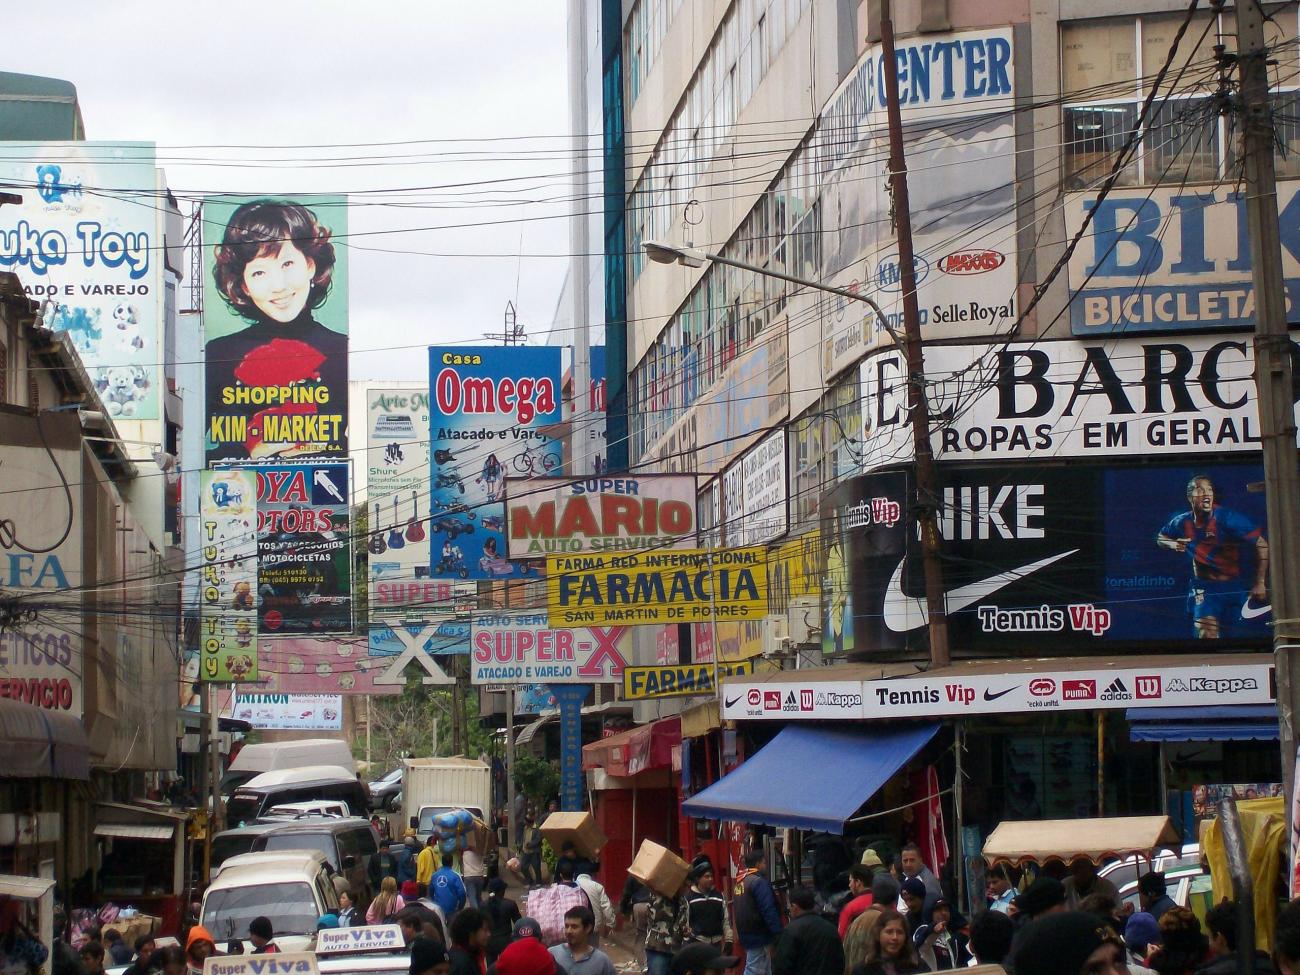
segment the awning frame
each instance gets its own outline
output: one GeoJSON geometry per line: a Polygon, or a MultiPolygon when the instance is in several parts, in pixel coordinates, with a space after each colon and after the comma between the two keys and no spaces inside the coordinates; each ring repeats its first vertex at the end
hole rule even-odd
{"type": "Polygon", "coordinates": [[[1044,863],[1052,861],[1067,863],[1082,857],[1099,865],[1104,861],[1138,855],[1149,856],[1163,847],[1182,847],[1182,837],[1167,815],[1138,817],[1107,817],[1088,819],[1025,821],[1004,821],[997,826],[985,841],[982,854],[988,864],[1009,863],[1017,866],[1029,862],[1044,863]]]}

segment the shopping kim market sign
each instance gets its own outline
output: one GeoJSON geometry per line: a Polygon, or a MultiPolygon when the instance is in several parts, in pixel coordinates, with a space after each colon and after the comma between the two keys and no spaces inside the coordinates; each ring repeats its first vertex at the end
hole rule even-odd
{"type": "Polygon", "coordinates": [[[547,604],[552,627],[577,627],[593,625],[650,625],[717,620],[761,619],[767,608],[767,574],[766,551],[761,548],[669,551],[623,555],[551,556],[547,561],[547,604]]]}
{"type": "Polygon", "coordinates": [[[561,360],[559,347],[431,347],[430,354],[430,482],[432,573],[449,578],[490,580],[525,576],[532,570],[528,564],[509,562],[505,523],[505,477],[542,477],[557,470],[561,461],[560,442],[547,436],[543,429],[561,420],[561,360]]]}
{"type": "Polygon", "coordinates": [[[485,614],[474,617],[471,638],[471,682],[476,685],[549,683],[565,684],[620,683],[631,648],[631,632],[628,627],[554,628],[549,624],[546,612],[516,611],[497,614],[485,614]]]}
{"type": "Polygon", "coordinates": [[[655,475],[634,477],[511,479],[507,481],[506,519],[510,558],[540,558],[549,554],[591,552],[625,552],[689,546],[694,540],[696,521],[696,480],[694,476],[655,475]]]}

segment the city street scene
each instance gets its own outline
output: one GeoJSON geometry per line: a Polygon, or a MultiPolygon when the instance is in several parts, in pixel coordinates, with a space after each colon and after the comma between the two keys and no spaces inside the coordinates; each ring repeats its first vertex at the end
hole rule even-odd
{"type": "Polygon", "coordinates": [[[907,975],[970,968],[982,975],[1300,975],[1300,3],[1241,0],[575,0],[362,4],[229,0],[217,6],[74,0],[6,8],[0,58],[0,975],[907,975]]]}

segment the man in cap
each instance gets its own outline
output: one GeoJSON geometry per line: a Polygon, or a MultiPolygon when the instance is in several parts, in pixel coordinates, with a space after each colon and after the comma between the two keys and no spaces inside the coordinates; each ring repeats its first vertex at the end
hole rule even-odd
{"type": "Polygon", "coordinates": [[[673,956],[670,966],[670,975],[710,975],[710,973],[727,971],[736,967],[741,961],[740,957],[724,955],[713,945],[696,942],[685,946],[673,956]]]}
{"type": "Polygon", "coordinates": [[[555,960],[541,940],[540,927],[537,922],[529,918],[523,918],[514,926],[517,933],[522,929],[531,933],[520,934],[502,952],[495,964],[495,975],[557,975],[555,960]]]}
{"type": "Polygon", "coordinates": [[[1072,911],[1079,910],[1081,900],[1094,894],[1106,895],[1118,904],[1120,900],[1119,892],[1112,882],[1099,876],[1096,864],[1088,857],[1080,855],[1075,857],[1070,861],[1069,868],[1070,875],[1064,882],[1066,897],[1066,909],[1072,911]]]}
{"type": "Polygon", "coordinates": [[[533,918],[525,916],[516,921],[513,927],[511,937],[512,942],[528,938],[541,942],[543,941],[540,923],[533,918]]]}
{"type": "Polygon", "coordinates": [[[1041,918],[1024,928],[1014,958],[1015,975],[1128,975],[1124,948],[1110,927],[1095,915],[1076,912],[1064,912],[1041,918]]]}
{"type": "Polygon", "coordinates": [[[1139,902],[1142,910],[1152,915],[1158,922],[1167,911],[1174,909],[1177,905],[1166,893],[1166,885],[1164,873],[1152,871],[1140,877],[1138,883],[1139,902]]]}
{"type": "Polygon", "coordinates": [[[921,922],[921,918],[927,893],[924,882],[918,877],[904,879],[900,885],[900,895],[899,899],[900,909],[907,917],[910,932],[914,932],[916,928],[921,922]]]}
{"type": "Polygon", "coordinates": [[[689,875],[690,885],[685,894],[687,916],[688,940],[710,943],[721,949],[723,945],[733,940],[726,902],[714,884],[714,872],[710,862],[706,859],[696,864],[689,875]]]}
{"type": "Polygon", "coordinates": [[[873,904],[871,889],[873,872],[871,867],[862,864],[852,866],[849,871],[849,887],[851,898],[841,909],[838,920],[838,934],[843,938],[853,920],[873,904]]]}
{"type": "Polygon", "coordinates": [[[814,893],[806,887],[799,886],[789,890],[788,899],[791,920],[778,941],[773,960],[773,975],[843,975],[845,968],[845,958],[841,940],[834,925],[816,913],[814,893]]]}

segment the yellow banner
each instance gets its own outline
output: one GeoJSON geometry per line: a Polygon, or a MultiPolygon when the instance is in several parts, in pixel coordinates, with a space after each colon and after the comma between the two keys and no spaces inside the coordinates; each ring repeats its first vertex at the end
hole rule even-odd
{"type": "Polygon", "coordinates": [[[715,678],[753,674],[754,665],[751,660],[735,663],[720,663],[715,667],[712,663],[625,667],[623,671],[623,700],[641,700],[716,694],[715,678]]]}
{"type": "Polygon", "coordinates": [[[786,541],[769,550],[769,613],[787,613],[791,599],[814,597],[820,599],[821,591],[821,572],[819,567],[823,558],[821,547],[821,536],[820,529],[796,538],[786,541]]]}
{"type": "Polygon", "coordinates": [[[547,557],[547,600],[549,624],[553,629],[609,625],[660,625],[670,623],[696,623],[711,620],[761,620],[767,610],[768,588],[766,553],[763,548],[715,550],[672,550],[624,555],[589,554],[547,557]]]}

